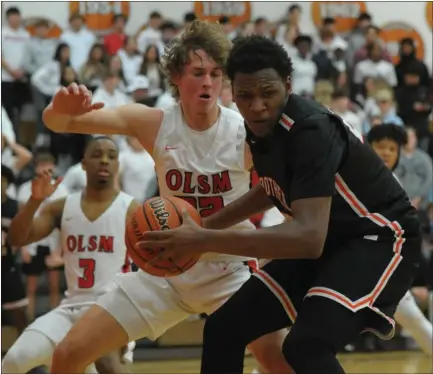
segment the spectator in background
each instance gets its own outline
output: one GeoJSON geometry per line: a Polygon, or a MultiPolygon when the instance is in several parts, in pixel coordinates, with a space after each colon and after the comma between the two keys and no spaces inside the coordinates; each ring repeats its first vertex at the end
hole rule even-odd
{"type": "Polygon", "coordinates": [[[231,40],[235,39],[236,35],[233,25],[231,22],[230,17],[226,16],[227,15],[222,15],[219,19],[219,23],[222,27],[229,40],[231,40]]]}
{"type": "Polygon", "coordinates": [[[316,77],[318,72],[316,64],[312,59],[312,55],[311,51],[313,42],[311,37],[307,35],[301,35],[296,38],[294,43],[297,50],[297,54],[292,59],[293,68],[294,70],[292,74],[292,90],[295,94],[313,97],[316,77]]]}
{"type": "Polygon", "coordinates": [[[147,77],[142,75],[136,75],[129,86],[127,87],[127,91],[131,98],[134,102],[143,104],[149,106],[153,106],[154,102],[154,98],[149,98],[149,81],[147,77]]]}
{"type": "Polygon", "coordinates": [[[300,29],[300,24],[302,12],[301,7],[297,4],[292,4],[288,9],[286,18],[278,25],[276,32],[275,39],[278,43],[283,44],[284,41],[289,28],[294,27],[299,35],[300,29]]]}
{"type": "Polygon", "coordinates": [[[163,71],[160,62],[160,56],[158,48],[154,45],[149,45],[143,55],[143,60],[139,72],[139,74],[147,77],[149,81],[149,96],[154,98],[154,103],[156,102],[157,98],[165,89],[165,79],[163,71]]]}
{"type": "Polygon", "coordinates": [[[332,96],[335,89],[331,81],[327,80],[319,80],[315,83],[314,90],[314,100],[328,108],[330,108],[330,107],[332,103],[332,96]]]}
{"type": "Polygon", "coordinates": [[[140,33],[137,38],[137,46],[140,53],[144,53],[147,49],[149,45],[156,45],[160,52],[163,53],[164,49],[160,27],[163,21],[161,14],[159,12],[153,11],[149,17],[148,24],[145,30],[140,33]]]}
{"type": "Polygon", "coordinates": [[[118,84],[117,88],[122,92],[126,92],[127,82],[124,74],[123,69],[122,61],[118,55],[113,55],[109,57],[108,66],[108,70],[111,74],[112,73],[118,77],[118,84]]]}
{"type": "MultiPolygon", "coordinates": [[[[30,77],[43,66],[49,63],[54,55],[57,47],[58,42],[56,39],[48,38],[49,26],[48,21],[42,19],[35,22],[35,36],[31,37],[26,44],[23,59],[23,67],[30,77]]],[[[47,104],[44,95],[42,95],[40,91],[36,89],[34,85],[30,84],[31,93],[36,112],[36,129],[38,134],[46,134],[47,130],[42,121],[42,113],[47,104]]]]}
{"type": "Polygon", "coordinates": [[[381,59],[386,61],[392,64],[392,59],[390,54],[383,48],[383,43],[379,37],[380,29],[374,25],[370,25],[365,28],[365,44],[361,47],[355,52],[352,64],[354,67],[360,62],[365,60],[369,58],[369,47],[378,44],[382,47],[382,54],[381,59]]]}
{"type": "Polygon", "coordinates": [[[353,127],[361,133],[363,132],[363,125],[362,120],[359,115],[355,114],[354,112],[350,110],[350,102],[349,95],[344,91],[340,89],[335,91],[332,95],[332,102],[330,106],[330,109],[353,127]]]}
{"type": "Polygon", "coordinates": [[[127,37],[125,30],[127,19],[126,15],[120,14],[115,14],[113,18],[112,32],[104,37],[103,44],[108,55],[114,55],[118,53],[118,52],[125,44],[127,37]]]}
{"type": "Polygon", "coordinates": [[[357,84],[356,90],[358,91],[362,90],[362,85],[367,77],[378,78],[384,79],[390,87],[395,87],[397,84],[397,79],[394,66],[389,62],[384,59],[383,49],[379,43],[374,43],[367,46],[367,54],[368,58],[358,63],[355,68],[353,81],[356,86],[357,84]]]}
{"type": "Polygon", "coordinates": [[[395,171],[397,176],[405,190],[413,206],[418,210],[426,210],[429,202],[428,199],[430,190],[432,186],[433,176],[433,171],[432,160],[427,153],[417,147],[417,138],[415,129],[408,127],[407,132],[408,139],[407,143],[403,149],[398,166],[395,171]]]}
{"type": "Polygon", "coordinates": [[[1,75],[2,80],[1,87],[3,93],[1,96],[1,102],[8,115],[12,122],[16,136],[19,136],[18,131],[18,123],[20,118],[22,107],[26,99],[28,90],[23,62],[27,43],[31,35],[22,26],[22,19],[19,9],[15,7],[11,7],[6,10],[6,22],[3,26],[1,31],[1,52],[2,56],[1,63],[2,68],[1,75]]]}
{"type": "Polygon", "coordinates": [[[253,35],[255,31],[255,26],[253,22],[249,21],[248,22],[244,22],[240,27],[239,32],[238,30],[238,35],[242,37],[245,37],[253,35]]]}
{"type": "Polygon", "coordinates": [[[119,77],[114,73],[109,71],[104,74],[101,87],[100,87],[94,92],[93,97],[93,102],[100,102],[104,103],[106,108],[113,108],[130,103],[131,101],[128,96],[118,89],[119,77]]]}
{"type": "Polygon", "coordinates": [[[239,112],[237,105],[233,102],[233,96],[232,87],[229,81],[225,82],[224,81],[221,91],[219,100],[219,104],[226,108],[234,110],[238,112],[239,112]]]}
{"type": "Polygon", "coordinates": [[[80,71],[80,81],[93,92],[102,84],[102,79],[104,72],[106,69],[108,59],[103,44],[98,43],[93,45],[89,53],[88,60],[85,62],[80,71]]]}
{"type": "Polygon", "coordinates": [[[88,58],[90,50],[96,42],[96,38],[94,34],[85,27],[85,20],[83,16],[79,14],[74,14],[70,17],[69,22],[70,28],[62,33],[60,40],[68,45],[71,50],[71,65],[75,71],[79,72],[82,66],[88,58]]]}
{"type": "Polygon", "coordinates": [[[154,196],[158,190],[157,179],[155,171],[155,164],[151,156],[143,147],[137,139],[133,137],[127,137],[127,147],[119,153],[119,181],[122,191],[132,196],[138,201],[142,203],[146,200],[154,196]]]}
{"type": "Polygon", "coordinates": [[[289,57],[292,58],[297,55],[297,50],[294,44],[294,43],[296,39],[299,35],[298,27],[296,25],[292,24],[290,25],[286,25],[285,28],[285,33],[282,38],[279,42],[284,48],[287,52],[289,57]]]}
{"type": "Polygon", "coordinates": [[[170,21],[166,21],[160,26],[162,45],[163,43],[164,48],[168,46],[171,41],[176,35],[178,30],[177,27],[175,23],[170,21]]]}
{"type": "Polygon", "coordinates": [[[125,39],[124,46],[117,53],[120,58],[122,62],[122,68],[125,79],[128,84],[130,84],[139,72],[143,59],[143,58],[138,51],[136,42],[135,37],[130,36],[125,39]]]}
{"type": "Polygon", "coordinates": [[[354,28],[351,32],[348,38],[348,43],[347,58],[351,65],[352,64],[354,57],[356,51],[365,45],[366,41],[366,32],[367,28],[371,25],[372,19],[370,14],[366,13],[361,13],[358,17],[356,26],[354,28]]]}
{"type": "Polygon", "coordinates": [[[331,56],[334,49],[333,45],[336,43],[340,43],[344,42],[345,44],[343,37],[339,36],[336,30],[336,22],[334,18],[329,17],[323,19],[322,26],[319,31],[319,38],[315,41],[313,50],[316,53],[323,51],[329,56],[331,56]]]}
{"type": "Polygon", "coordinates": [[[403,38],[400,43],[400,60],[395,68],[399,85],[404,85],[404,75],[407,69],[409,69],[412,71],[417,70],[419,75],[419,85],[427,87],[429,86],[429,74],[428,69],[424,62],[417,59],[416,54],[417,51],[414,40],[410,38],[403,38]]]}
{"type": "Polygon", "coordinates": [[[396,90],[396,98],[398,110],[398,114],[406,124],[414,128],[417,133],[418,142],[421,148],[426,151],[428,150],[428,144],[430,135],[429,130],[429,116],[432,109],[431,105],[428,101],[428,96],[427,87],[422,84],[421,78],[424,74],[423,67],[415,61],[413,60],[411,64],[406,65],[402,71],[402,81],[396,90]]]}
{"type": "Polygon", "coordinates": [[[270,29],[269,21],[264,17],[259,17],[255,20],[254,24],[254,28],[255,28],[254,34],[270,38],[272,37],[270,29]]]}

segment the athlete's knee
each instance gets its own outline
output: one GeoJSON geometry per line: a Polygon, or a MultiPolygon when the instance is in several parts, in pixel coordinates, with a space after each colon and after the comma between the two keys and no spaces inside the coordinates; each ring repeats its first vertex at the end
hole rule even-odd
{"type": "Polygon", "coordinates": [[[53,366],[57,368],[66,368],[72,365],[75,366],[80,364],[83,357],[83,350],[86,351],[86,347],[80,342],[72,337],[67,335],[56,347],[53,353],[52,362],[53,366]]]}
{"type": "Polygon", "coordinates": [[[288,364],[282,352],[282,347],[287,331],[283,330],[277,332],[266,335],[254,341],[247,346],[249,350],[259,363],[262,369],[267,373],[295,374],[288,364]]]}

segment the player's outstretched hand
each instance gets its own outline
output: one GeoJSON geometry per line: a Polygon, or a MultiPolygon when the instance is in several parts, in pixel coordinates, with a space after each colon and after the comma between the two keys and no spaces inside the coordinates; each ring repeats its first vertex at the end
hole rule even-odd
{"type": "Polygon", "coordinates": [[[43,200],[47,198],[52,195],[62,181],[62,178],[58,178],[57,180],[53,182],[51,172],[45,170],[42,174],[38,175],[32,180],[31,193],[32,198],[39,200],[43,200]]]}
{"type": "Polygon", "coordinates": [[[75,82],[66,87],[62,87],[54,96],[52,102],[52,110],[60,115],[78,116],[104,107],[104,103],[99,102],[92,104],[92,92],[83,85],[77,85],[75,82]]]}
{"type": "Polygon", "coordinates": [[[180,227],[171,230],[157,231],[150,231],[143,233],[142,240],[136,243],[136,247],[139,249],[151,248],[158,249],[162,247],[165,248],[157,256],[147,263],[147,266],[151,267],[159,261],[170,258],[175,262],[179,259],[184,259],[205,252],[205,245],[206,237],[205,232],[206,230],[202,228],[191,218],[186,210],[182,211],[183,223],[180,227]]]}

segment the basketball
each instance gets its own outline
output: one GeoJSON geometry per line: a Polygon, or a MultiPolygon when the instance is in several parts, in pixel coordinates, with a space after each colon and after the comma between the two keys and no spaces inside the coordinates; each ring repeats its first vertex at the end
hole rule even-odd
{"type": "Polygon", "coordinates": [[[186,258],[176,262],[175,266],[176,270],[173,271],[173,261],[170,259],[161,261],[155,264],[150,268],[145,269],[146,263],[157,255],[163,248],[156,250],[152,248],[141,249],[135,248],[136,243],[141,240],[143,232],[150,231],[168,230],[181,226],[182,222],[182,212],[185,208],[190,216],[197,224],[201,225],[201,218],[197,210],[191,205],[182,199],[170,196],[171,197],[155,197],[148,200],[134,212],[126,226],[125,237],[125,241],[128,253],[130,257],[139,268],[154,276],[163,277],[169,277],[178,275],[190,269],[198,260],[200,256],[193,258],[186,258]]]}

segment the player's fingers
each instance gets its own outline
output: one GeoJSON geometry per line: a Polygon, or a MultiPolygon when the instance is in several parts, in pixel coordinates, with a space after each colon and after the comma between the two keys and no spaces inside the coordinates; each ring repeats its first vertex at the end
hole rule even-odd
{"type": "Polygon", "coordinates": [[[162,247],[169,247],[170,245],[169,241],[165,240],[144,240],[136,243],[135,246],[136,249],[145,251],[150,248],[158,249],[162,247]]]}
{"type": "Polygon", "coordinates": [[[97,102],[97,103],[92,104],[90,108],[92,110],[97,110],[102,109],[105,105],[105,104],[101,102],[97,102]]]}
{"type": "Polygon", "coordinates": [[[68,86],[68,92],[75,95],[79,95],[80,93],[78,85],[75,83],[73,83],[68,86]]]}
{"type": "Polygon", "coordinates": [[[87,96],[91,95],[89,94],[90,92],[85,85],[80,84],[78,87],[79,93],[86,96],[87,96]]]}
{"type": "Polygon", "coordinates": [[[152,241],[165,240],[171,237],[172,235],[172,230],[166,230],[164,231],[147,231],[143,232],[142,237],[141,237],[143,241],[152,241]]]}
{"type": "Polygon", "coordinates": [[[55,188],[57,188],[59,184],[63,181],[63,178],[62,177],[58,177],[55,182],[54,185],[55,188]]]}
{"type": "Polygon", "coordinates": [[[58,92],[57,94],[61,93],[60,94],[62,95],[67,96],[69,95],[68,89],[66,87],[62,87],[58,92]]]}

